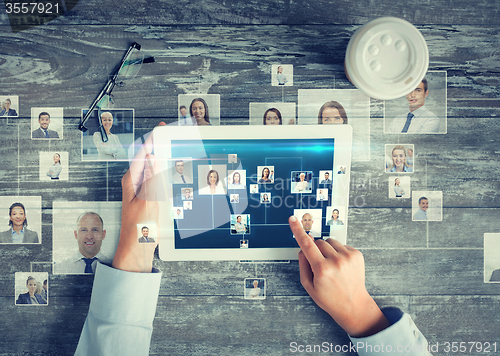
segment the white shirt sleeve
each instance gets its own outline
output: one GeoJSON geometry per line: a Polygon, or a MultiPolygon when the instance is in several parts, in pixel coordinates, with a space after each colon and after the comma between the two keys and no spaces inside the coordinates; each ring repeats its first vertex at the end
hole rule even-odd
{"type": "Polygon", "coordinates": [[[413,356],[428,356],[432,354],[428,351],[428,342],[416,326],[409,314],[404,313],[401,309],[393,307],[381,308],[381,310],[392,325],[372,336],[361,338],[356,338],[349,336],[353,344],[356,348],[359,356],[384,355],[413,356]]]}
{"type": "Polygon", "coordinates": [[[83,328],[75,355],[79,356],[84,355],[94,356],[101,355],[148,355],[152,332],[152,323],[155,315],[161,277],[162,273],[138,273],[128,272],[112,268],[103,264],[99,264],[96,270],[89,311],[83,328]]]}

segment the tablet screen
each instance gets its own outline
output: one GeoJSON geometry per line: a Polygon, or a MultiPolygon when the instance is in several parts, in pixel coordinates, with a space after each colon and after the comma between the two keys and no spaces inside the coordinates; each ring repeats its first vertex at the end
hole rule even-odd
{"type": "MultiPolygon", "coordinates": [[[[216,259],[232,250],[236,253],[223,259],[242,259],[256,254],[267,260],[271,250],[293,250],[295,256],[298,245],[288,226],[288,218],[293,214],[300,220],[305,231],[316,239],[333,237],[342,235],[345,241],[348,189],[345,185],[347,165],[350,161],[350,154],[342,159],[336,152],[342,139],[337,137],[317,137],[297,127],[285,131],[281,126],[280,138],[255,138],[263,135],[262,128],[234,127],[228,136],[227,128],[221,127],[193,128],[178,128],[174,134],[170,127],[161,134],[155,131],[155,140],[160,139],[162,144],[155,144],[155,153],[161,160],[164,173],[164,185],[169,194],[169,201],[160,213],[172,223],[167,229],[167,246],[188,259],[198,259],[191,253],[204,251],[216,259]],[[236,134],[239,130],[245,133],[240,135],[236,134]],[[339,169],[344,165],[344,173],[339,169]]],[[[268,137],[275,132],[265,132],[268,137]]],[[[166,259],[176,259],[170,256],[166,259]]]]}

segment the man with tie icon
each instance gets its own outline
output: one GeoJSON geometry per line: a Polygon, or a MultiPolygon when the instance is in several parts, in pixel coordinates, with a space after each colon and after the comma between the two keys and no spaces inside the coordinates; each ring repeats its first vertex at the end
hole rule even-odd
{"type": "Polygon", "coordinates": [[[153,243],[155,242],[154,238],[150,237],[149,236],[149,228],[146,226],[145,226],[141,228],[142,236],[138,239],[139,243],[153,243]]]}
{"type": "Polygon", "coordinates": [[[425,101],[429,93],[427,80],[424,78],[414,90],[406,96],[409,106],[409,111],[403,115],[397,116],[392,122],[389,127],[388,133],[401,133],[416,134],[439,133],[440,125],[440,120],[436,115],[425,107],[425,101]]]}
{"type": "Polygon", "coordinates": [[[183,184],[188,183],[192,184],[192,179],[188,176],[184,174],[184,161],[182,160],[176,160],[175,163],[175,171],[172,178],[174,184],[183,184]]]}
{"type": "Polygon", "coordinates": [[[107,232],[103,228],[103,221],[99,214],[92,212],[86,212],[78,217],[76,227],[74,234],[78,244],[78,252],[70,258],[59,263],[54,263],[54,273],[73,274],[93,274],[98,262],[107,264],[112,260],[100,252],[101,246],[107,232]]]}
{"type": "Polygon", "coordinates": [[[312,227],[314,222],[312,215],[310,213],[306,213],[304,214],[303,214],[301,222],[305,232],[309,235],[316,237],[320,236],[320,233],[316,232],[318,231],[313,231],[312,227]]]}
{"type": "Polygon", "coordinates": [[[33,131],[32,134],[32,138],[35,139],[59,139],[59,135],[58,135],[57,131],[51,130],[48,129],[50,122],[50,114],[46,112],[41,112],[38,117],[39,128],[33,131]]]}

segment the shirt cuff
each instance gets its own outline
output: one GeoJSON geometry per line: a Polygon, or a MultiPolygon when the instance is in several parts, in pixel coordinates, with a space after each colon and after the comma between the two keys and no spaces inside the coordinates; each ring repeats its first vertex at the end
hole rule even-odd
{"type": "Polygon", "coordinates": [[[359,356],[376,355],[391,354],[407,356],[414,355],[431,355],[428,350],[428,344],[426,339],[421,333],[413,321],[409,314],[404,313],[401,309],[394,307],[388,307],[380,309],[391,324],[389,327],[371,336],[362,338],[357,338],[349,336],[357,351],[359,356]]]}
{"type": "Polygon", "coordinates": [[[113,268],[103,264],[99,263],[96,269],[89,313],[92,313],[94,317],[112,323],[117,322],[123,325],[150,325],[154,319],[162,274],[156,269],[152,270],[159,273],[141,273],[129,272],[113,268]]]}

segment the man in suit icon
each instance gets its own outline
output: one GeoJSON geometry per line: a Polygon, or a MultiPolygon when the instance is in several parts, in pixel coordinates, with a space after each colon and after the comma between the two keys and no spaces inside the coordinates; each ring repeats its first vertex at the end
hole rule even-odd
{"type": "Polygon", "coordinates": [[[155,242],[154,238],[150,237],[148,237],[149,233],[149,229],[147,226],[143,226],[141,232],[142,232],[142,236],[139,239],[139,243],[153,243],[155,242]]]}
{"type": "Polygon", "coordinates": [[[436,115],[425,107],[425,101],[429,93],[427,80],[424,77],[417,87],[410,93],[406,96],[409,106],[409,112],[403,115],[396,117],[391,123],[388,131],[391,133],[405,133],[414,134],[435,133],[439,133],[440,125],[440,120],[436,115]]]}
{"type": "Polygon", "coordinates": [[[32,134],[32,138],[35,139],[59,139],[59,135],[58,135],[57,131],[51,130],[49,130],[50,118],[50,114],[46,112],[41,112],[39,115],[38,121],[39,125],[39,128],[33,131],[32,134]]]}
{"type": "Polygon", "coordinates": [[[182,160],[176,160],[174,164],[175,164],[175,172],[174,172],[172,177],[174,185],[175,184],[179,184],[192,183],[192,181],[190,177],[185,174],[184,173],[184,161],[182,160]]]}
{"type": "Polygon", "coordinates": [[[322,184],[332,184],[332,180],[330,178],[330,174],[329,172],[325,172],[324,175],[324,179],[319,183],[322,184]]]}
{"type": "Polygon", "coordinates": [[[74,236],[78,245],[78,251],[68,259],[54,265],[54,273],[79,274],[94,274],[97,263],[100,262],[106,264],[111,262],[110,258],[101,252],[102,243],[106,235],[106,230],[103,229],[103,221],[99,214],[92,212],[86,212],[78,217],[76,227],[74,231],[74,236]]]}

